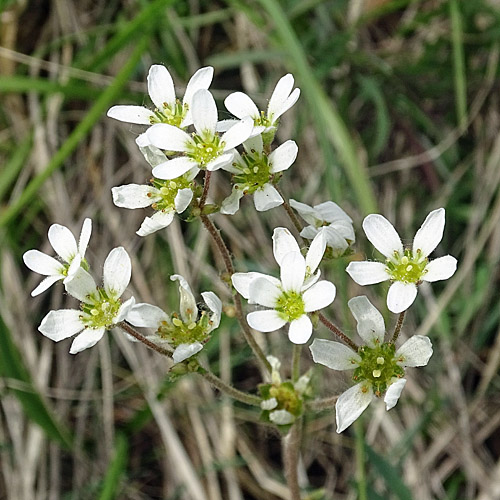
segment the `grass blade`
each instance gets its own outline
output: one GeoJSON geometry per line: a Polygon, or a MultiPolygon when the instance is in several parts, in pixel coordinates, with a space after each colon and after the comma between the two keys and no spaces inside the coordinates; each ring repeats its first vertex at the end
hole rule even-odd
{"type": "Polygon", "coordinates": [[[122,433],[116,433],[115,453],[112,462],[111,462],[105,477],[103,481],[103,485],[99,500],[113,500],[116,496],[117,491],[120,483],[121,478],[126,468],[128,460],[128,444],[127,437],[122,433]]]}

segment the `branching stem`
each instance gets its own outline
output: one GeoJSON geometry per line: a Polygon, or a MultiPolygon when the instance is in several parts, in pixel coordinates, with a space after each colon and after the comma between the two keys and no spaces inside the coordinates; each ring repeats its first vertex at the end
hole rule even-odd
{"type": "Polygon", "coordinates": [[[123,321],[116,325],[127,333],[135,338],[144,344],[151,349],[161,354],[170,358],[172,357],[172,352],[159,346],[152,342],[142,335],[136,330],[128,323],[123,321]]]}

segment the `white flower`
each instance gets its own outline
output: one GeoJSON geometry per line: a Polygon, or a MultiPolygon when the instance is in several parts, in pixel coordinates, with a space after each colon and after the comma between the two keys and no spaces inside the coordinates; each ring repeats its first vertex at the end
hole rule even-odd
{"type": "Polygon", "coordinates": [[[167,151],[183,152],[185,154],[157,166],[153,170],[153,174],[156,178],[165,179],[174,179],[195,167],[213,171],[219,169],[233,160],[233,149],[248,139],[253,129],[253,122],[249,116],[240,121],[221,136],[217,132],[217,110],[215,101],[209,90],[198,90],[195,94],[192,101],[192,115],[196,133],[191,135],[174,126],[162,123],[153,126],[145,133],[150,144],[167,151]]]}
{"type": "Polygon", "coordinates": [[[151,179],[152,186],[145,185],[131,184],[112,188],[113,201],[116,206],[129,209],[144,208],[150,206],[157,212],[153,215],[145,218],[140,228],[136,233],[140,236],[146,236],[168,226],[172,222],[175,213],[182,213],[189,205],[193,197],[192,182],[197,173],[197,169],[193,169],[182,176],[172,180],[151,179]]]}
{"type": "Polygon", "coordinates": [[[312,333],[312,323],[307,314],[323,308],[331,304],[335,297],[336,290],[333,284],[327,281],[318,281],[320,273],[314,274],[323,256],[326,245],[324,238],[320,235],[312,243],[305,259],[302,255],[297,243],[289,231],[284,228],[276,228],[273,235],[273,249],[275,258],[280,268],[280,280],[271,276],[253,273],[235,273],[232,277],[232,282],[238,292],[251,302],[270,309],[251,312],[247,316],[247,321],[250,326],[258,331],[267,332],[273,331],[283,327],[286,323],[290,323],[288,335],[291,342],[298,344],[307,343],[312,333]]]}
{"type": "Polygon", "coordinates": [[[174,86],[171,75],[163,65],[152,65],[147,78],[149,95],[156,108],[152,111],[145,107],[141,106],[124,105],[114,106],[108,110],[107,116],[125,122],[146,125],[151,125],[157,123],[165,123],[177,127],[184,128],[192,124],[191,104],[195,93],[201,89],[208,89],[212,81],[213,75],[213,67],[207,67],[201,68],[193,75],[188,83],[182,103],[176,98],[174,86]]]}
{"type": "Polygon", "coordinates": [[[247,194],[253,194],[255,208],[259,211],[265,211],[283,204],[282,197],[273,185],[280,178],[275,175],[288,169],[296,159],[298,148],[295,142],[290,140],[280,146],[268,155],[264,153],[262,136],[258,135],[244,142],[245,153],[241,155],[236,151],[232,162],[221,168],[233,174],[233,187],[232,194],[222,202],[221,213],[233,215],[239,208],[240,199],[247,194]]]}
{"type": "Polygon", "coordinates": [[[104,264],[103,275],[103,288],[98,288],[94,280],[89,273],[80,267],[77,271],[65,284],[67,292],[81,302],[80,310],[70,309],[51,311],[45,316],[39,327],[39,331],[47,337],[56,342],[78,334],[71,344],[70,353],[75,354],[96,344],[102,337],[106,330],[124,320],[135,301],[133,297],[123,303],[120,298],[129,284],[131,275],[131,260],[123,247],[117,247],[110,252],[104,264]]]}
{"type": "Polygon", "coordinates": [[[315,339],[310,348],[314,361],[334,370],[355,370],[353,380],[358,383],[342,394],[337,400],[336,411],[337,433],[342,432],[358,418],[374,398],[383,396],[387,411],[395,406],[406,382],[404,378],[404,368],[426,366],[432,354],[432,344],[428,337],[417,335],[411,337],[397,351],[393,343],[384,343],[385,327],[383,317],[365,296],[352,298],[348,304],[357,322],[357,331],[366,344],[360,347],[357,353],[342,343],[321,339],[315,339]]]}
{"type": "Polygon", "coordinates": [[[298,99],[300,94],[300,89],[297,88],[292,91],[294,83],[294,79],[291,74],[287,74],[279,80],[268,103],[267,112],[260,111],[250,97],[241,92],[236,92],[229,95],[224,102],[227,109],[235,116],[241,119],[247,116],[251,117],[261,133],[275,132],[278,120],[285,112],[293,106],[298,99]]]}
{"type": "Polygon", "coordinates": [[[377,262],[351,262],[346,270],[355,282],[361,285],[375,284],[387,280],[391,280],[392,284],[389,289],[387,303],[389,310],[395,313],[399,313],[409,308],[414,301],[417,294],[417,285],[422,281],[433,282],[450,278],[455,272],[457,265],[457,260],[449,254],[429,262],[428,256],[437,246],[442,239],[445,222],[445,212],[444,207],[430,212],[415,236],[412,248],[404,248],[400,238],[398,234],[390,222],[382,216],[377,214],[371,214],[364,219],[363,228],[369,241],[386,257],[385,263],[377,262]]]}
{"type": "Polygon", "coordinates": [[[91,233],[92,223],[91,219],[86,218],[83,223],[78,244],[70,230],[66,227],[58,224],[51,225],[48,232],[48,238],[51,245],[60,258],[60,261],[37,250],[29,250],[23,255],[23,259],[26,266],[33,271],[42,275],[47,276],[31,293],[32,297],[38,295],[49,288],[54,283],[62,279],[65,284],[77,271],[81,265],[87,266],[84,257],[87,248],[91,233]]]}
{"type": "Polygon", "coordinates": [[[351,219],[338,205],[331,201],[324,202],[313,207],[292,199],[290,199],[290,204],[309,225],[302,229],[300,234],[303,238],[312,239],[320,232],[323,232],[327,242],[327,246],[332,249],[334,257],[341,256],[355,240],[355,235],[351,219]]]}
{"type": "Polygon", "coordinates": [[[174,347],[173,358],[175,363],[181,362],[199,352],[209,339],[209,334],[220,325],[222,304],[219,298],[212,292],[205,292],[201,294],[210,313],[203,308],[199,308],[189,285],[181,275],[172,275],[170,280],[179,281],[180,305],[180,314],[174,313],[170,316],[157,306],[144,303],[137,304],[128,312],[127,320],[133,325],[138,327],[155,328],[155,335],[149,338],[154,342],[165,342],[174,347]]]}

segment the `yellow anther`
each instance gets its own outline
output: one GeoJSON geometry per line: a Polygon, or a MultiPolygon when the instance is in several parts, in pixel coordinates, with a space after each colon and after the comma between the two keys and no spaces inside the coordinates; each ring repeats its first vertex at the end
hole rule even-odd
{"type": "Polygon", "coordinates": [[[258,173],[259,169],[256,165],[253,169],[253,171],[255,174],[258,173]]]}
{"type": "Polygon", "coordinates": [[[409,262],[409,260],[407,256],[403,256],[401,259],[401,261],[403,265],[407,265],[409,262]]]}
{"type": "Polygon", "coordinates": [[[378,370],[373,370],[372,375],[374,376],[372,377],[379,378],[381,375],[381,370],[376,369],[378,370]]]}
{"type": "Polygon", "coordinates": [[[174,189],[178,186],[177,185],[174,181],[170,181],[169,183],[169,187],[172,189],[174,189]]]}
{"type": "Polygon", "coordinates": [[[183,322],[178,318],[173,318],[172,321],[173,324],[178,327],[182,326],[183,322]]]}
{"type": "Polygon", "coordinates": [[[383,365],[385,363],[385,359],[382,357],[381,356],[377,357],[377,361],[376,359],[377,364],[383,365]]]}
{"type": "Polygon", "coordinates": [[[98,310],[94,308],[95,309],[91,309],[90,311],[91,315],[95,316],[99,315],[99,311],[98,310]]]}
{"type": "Polygon", "coordinates": [[[187,326],[188,330],[192,330],[196,327],[196,323],[194,322],[191,323],[187,326]]]}
{"type": "Polygon", "coordinates": [[[408,272],[410,272],[413,268],[413,266],[412,265],[408,265],[405,270],[408,272]]]}

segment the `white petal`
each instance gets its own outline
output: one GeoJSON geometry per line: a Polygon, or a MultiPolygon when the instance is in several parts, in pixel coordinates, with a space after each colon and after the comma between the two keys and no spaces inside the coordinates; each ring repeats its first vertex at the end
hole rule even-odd
{"type": "Polygon", "coordinates": [[[252,281],[249,286],[249,299],[254,303],[267,307],[274,308],[276,305],[277,300],[282,293],[281,289],[273,282],[263,277],[259,277],[252,281]]]}
{"type": "Polygon", "coordinates": [[[262,187],[262,189],[255,190],[254,195],[254,203],[256,210],[261,212],[269,210],[283,204],[283,200],[281,196],[277,190],[269,182],[262,187]]]}
{"type": "Polygon", "coordinates": [[[26,266],[31,270],[39,274],[47,276],[56,275],[64,279],[64,273],[63,275],[64,268],[63,264],[54,258],[43,253],[38,250],[29,250],[23,254],[23,260],[26,266]]]}
{"type": "Polygon", "coordinates": [[[211,93],[205,89],[200,89],[193,95],[191,109],[192,116],[194,125],[197,133],[203,136],[207,135],[210,137],[215,134],[218,117],[216,103],[211,93]]]}
{"type": "Polygon", "coordinates": [[[56,342],[67,338],[83,330],[85,326],[80,319],[81,311],[69,309],[64,309],[62,310],[50,311],[43,319],[38,329],[43,335],[56,342]]]}
{"type": "Polygon", "coordinates": [[[233,188],[232,192],[230,196],[223,200],[220,212],[223,214],[234,215],[238,210],[240,205],[240,201],[243,196],[243,191],[240,189],[233,188]]]}
{"type": "Polygon", "coordinates": [[[332,223],[328,226],[325,226],[325,229],[335,231],[345,239],[351,242],[355,242],[355,236],[354,229],[352,225],[349,221],[346,220],[342,221],[336,221],[332,223]]]}
{"type": "Polygon", "coordinates": [[[406,383],[406,379],[403,378],[396,381],[389,386],[384,397],[384,401],[386,404],[386,410],[392,409],[397,403],[399,399],[401,393],[406,383]]]}
{"type": "Polygon", "coordinates": [[[350,348],[343,344],[336,342],[323,339],[315,339],[309,347],[313,357],[314,362],[324,365],[333,370],[348,370],[355,369],[361,360],[361,357],[350,348]]]}
{"type": "Polygon", "coordinates": [[[211,325],[210,331],[214,330],[219,326],[221,317],[222,309],[222,302],[216,294],[212,292],[202,292],[201,294],[206,304],[212,312],[210,319],[211,325]]]}
{"type": "Polygon", "coordinates": [[[363,220],[363,228],[368,239],[375,247],[380,252],[385,256],[389,258],[393,257],[395,250],[401,254],[403,253],[403,246],[399,236],[392,224],[384,217],[378,214],[370,214],[363,220]]]}
{"type": "Polygon", "coordinates": [[[206,165],[206,169],[210,171],[214,171],[224,167],[225,166],[232,163],[234,159],[234,151],[230,151],[230,152],[223,154],[220,156],[211,161],[206,165]]]}
{"type": "Polygon", "coordinates": [[[238,273],[234,273],[231,278],[234,287],[245,299],[249,300],[250,286],[251,282],[255,279],[260,277],[269,280],[278,286],[282,283],[276,278],[262,273],[256,272],[252,272],[244,273],[240,272],[238,273]]]}
{"type": "Polygon", "coordinates": [[[276,112],[268,111],[268,116],[272,118],[272,122],[275,123],[278,118],[282,115],[296,103],[300,95],[300,88],[295,88],[288,98],[276,112]]]}
{"type": "Polygon", "coordinates": [[[257,136],[252,136],[247,139],[243,144],[244,149],[247,153],[251,153],[255,152],[262,153],[263,151],[263,140],[261,135],[255,135],[257,136]]]}
{"type": "Polygon", "coordinates": [[[440,208],[429,213],[422,225],[416,234],[413,243],[413,253],[416,253],[419,248],[423,256],[427,257],[437,246],[443,237],[445,222],[445,208],[440,208]]]}
{"type": "Polygon", "coordinates": [[[273,173],[281,172],[289,168],[293,164],[296,159],[298,152],[298,146],[293,140],[289,140],[281,145],[269,155],[270,171],[273,173]]]}
{"type": "Polygon", "coordinates": [[[173,80],[169,72],[165,66],[161,65],[151,65],[147,78],[148,92],[152,101],[159,110],[162,110],[165,104],[171,105],[175,103],[175,92],[173,80]]]}
{"type": "Polygon", "coordinates": [[[321,218],[319,213],[312,207],[303,203],[297,201],[293,199],[290,199],[290,206],[296,210],[303,219],[311,225],[316,226],[317,222],[321,222],[321,218]]]}
{"type": "Polygon", "coordinates": [[[225,119],[227,120],[222,120],[217,122],[216,131],[219,132],[225,132],[240,121],[239,119],[225,119]]]}
{"type": "Polygon", "coordinates": [[[105,261],[103,271],[103,279],[104,287],[109,296],[112,297],[117,298],[121,296],[129,284],[131,276],[131,261],[129,255],[123,247],[116,247],[108,255],[105,261]]]}
{"type": "Polygon", "coordinates": [[[247,321],[250,327],[262,332],[269,332],[277,330],[286,324],[286,320],[285,320],[274,310],[267,310],[265,311],[256,311],[252,312],[247,315],[247,321]]]}
{"type": "Polygon", "coordinates": [[[245,94],[241,92],[236,92],[227,96],[224,102],[226,109],[232,114],[240,119],[248,116],[252,117],[254,120],[259,118],[260,116],[259,110],[251,98],[245,94]]]}
{"type": "Polygon", "coordinates": [[[203,345],[198,342],[190,344],[180,344],[175,350],[172,356],[174,363],[178,363],[183,361],[196,354],[203,349],[203,345]]]}
{"type": "Polygon", "coordinates": [[[102,338],[104,334],[106,329],[104,327],[95,329],[91,328],[87,328],[79,335],[75,338],[71,345],[70,350],[70,354],[75,354],[80,352],[88,348],[92,347],[102,338]]]}
{"type": "Polygon", "coordinates": [[[95,299],[98,297],[98,293],[95,281],[89,273],[80,267],[73,276],[70,277],[64,282],[66,290],[68,293],[82,302],[87,303],[93,298],[95,299]]]}
{"type": "Polygon", "coordinates": [[[312,334],[312,323],[308,316],[305,314],[297,319],[291,321],[288,333],[289,340],[295,344],[303,344],[307,342],[310,338],[312,334]]]}
{"type": "Polygon", "coordinates": [[[327,246],[331,248],[335,254],[339,255],[343,254],[348,247],[349,246],[347,242],[345,237],[340,234],[332,227],[328,226],[324,226],[318,231],[321,232],[325,238],[327,246]]]}
{"type": "Polygon", "coordinates": [[[362,261],[364,262],[353,261],[347,266],[346,271],[357,284],[362,285],[368,285],[382,282],[389,279],[389,275],[386,270],[386,266],[383,263],[377,262],[362,261]]]}
{"type": "Polygon", "coordinates": [[[144,237],[168,226],[172,221],[174,217],[174,212],[158,211],[154,215],[150,217],[146,217],[142,223],[140,229],[135,233],[140,236],[144,237]]]}
{"type": "Polygon", "coordinates": [[[58,224],[54,224],[50,226],[48,233],[48,238],[50,243],[58,255],[69,264],[78,252],[77,244],[75,238],[72,233],[67,227],[58,224]]]}
{"type": "Polygon", "coordinates": [[[457,261],[453,256],[448,255],[436,259],[428,263],[425,269],[426,271],[422,278],[423,281],[432,282],[449,279],[455,273],[457,266],[457,261]]]}
{"type": "Polygon", "coordinates": [[[396,351],[395,358],[400,366],[407,367],[413,367],[426,366],[433,353],[432,344],[428,337],[419,335],[413,335],[396,351]]]}
{"type": "Polygon", "coordinates": [[[49,276],[42,280],[38,286],[31,292],[31,296],[34,297],[40,294],[45,291],[56,282],[63,279],[65,277],[62,275],[56,275],[54,276],[49,276]]]}
{"type": "Polygon", "coordinates": [[[313,285],[303,293],[304,309],[307,312],[311,312],[316,311],[328,306],[334,301],[336,294],[336,288],[334,284],[328,281],[319,281],[313,285]]]}
{"type": "Polygon", "coordinates": [[[301,236],[306,239],[311,239],[311,240],[315,238],[319,231],[314,226],[310,225],[305,227],[301,230],[300,235],[301,236]]]}
{"type": "Polygon", "coordinates": [[[112,195],[114,204],[119,207],[130,209],[144,208],[161,199],[159,194],[159,190],[151,186],[134,184],[129,184],[112,188],[112,195]]]}
{"type": "Polygon", "coordinates": [[[285,109],[288,100],[294,84],[294,79],[291,74],[287,74],[278,81],[269,101],[267,115],[274,121],[280,117],[298,98],[298,94],[293,103],[285,109]]]}
{"type": "Polygon", "coordinates": [[[396,281],[390,286],[387,297],[387,305],[389,310],[394,313],[401,313],[410,307],[416,298],[417,292],[417,288],[415,284],[411,283],[405,283],[396,281]]]}
{"type": "Polygon", "coordinates": [[[290,252],[284,256],[280,265],[280,276],[283,290],[287,292],[300,292],[301,288],[304,282],[306,266],[304,257],[300,253],[294,252],[290,252]]]}
{"type": "Polygon", "coordinates": [[[151,120],[154,116],[153,112],[146,108],[141,106],[125,105],[117,105],[119,106],[114,106],[107,111],[107,116],[112,118],[123,122],[130,123],[145,125],[151,125],[151,120]]]}
{"type": "Polygon", "coordinates": [[[154,167],[158,165],[167,161],[166,155],[157,147],[151,144],[145,132],[136,138],[136,143],[139,147],[142,154],[151,167],[154,167]]]}
{"type": "Polygon", "coordinates": [[[122,303],[117,312],[112,321],[113,324],[117,324],[125,320],[131,310],[135,304],[135,299],[136,298],[132,297],[123,303],[122,303]]]}
{"type": "Polygon", "coordinates": [[[253,120],[249,117],[245,117],[221,136],[221,142],[225,142],[224,151],[227,151],[236,147],[241,144],[248,139],[253,129],[253,120]]]}
{"type": "Polygon", "coordinates": [[[189,205],[193,197],[193,193],[192,189],[188,188],[183,188],[178,191],[175,197],[174,202],[175,209],[177,213],[182,213],[189,205]]]}
{"type": "Polygon", "coordinates": [[[357,331],[360,336],[370,347],[374,347],[383,343],[385,334],[385,326],[383,317],[379,311],[372,304],[366,296],[353,297],[348,303],[348,306],[357,322],[357,331]]]}
{"type": "Polygon", "coordinates": [[[260,405],[261,409],[264,410],[271,410],[277,407],[278,405],[276,398],[272,397],[272,398],[265,400],[262,401],[260,405]]]}
{"type": "Polygon", "coordinates": [[[198,309],[196,304],[196,300],[186,279],[182,276],[178,274],[170,275],[170,280],[179,282],[180,306],[180,313],[183,321],[188,324],[197,320],[198,309]]]}
{"type": "Polygon", "coordinates": [[[163,310],[156,306],[145,303],[140,303],[133,306],[127,315],[126,320],[133,325],[137,327],[145,327],[158,329],[158,328],[163,321],[169,322],[169,319],[167,315],[163,310]]]}
{"type": "Polygon", "coordinates": [[[336,405],[336,413],[337,433],[341,433],[355,421],[363,412],[368,406],[372,400],[373,396],[373,392],[372,387],[363,382],[352,387],[339,396],[336,405]]]}
{"type": "Polygon", "coordinates": [[[83,258],[87,249],[91,234],[92,228],[92,221],[90,218],[86,218],[83,223],[78,244],[78,251],[81,257],[83,258]]]}
{"type": "Polygon", "coordinates": [[[325,252],[326,248],[326,239],[322,232],[318,232],[311,243],[305,259],[308,273],[314,273],[318,267],[321,262],[325,252]]]}
{"type": "Polygon", "coordinates": [[[279,425],[289,425],[295,421],[295,416],[286,410],[284,409],[274,411],[269,414],[269,418],[274,424],[279,425]]]}
{"type": "Polygon", "coordinates": [[[352,219],[348,216],[346,212],[335,203],[331,201],[327,201],[317,205],[314,207],[320,215],[323,220],[330,223],[337,221],[346,221],[352,224],[352,219]]]}
{"type": "Polygon", "coordinates": [[[147,130],[146,135],[151,144],[164,150],[184,152],[188,150],[190,145],[195,145],[190,135],[179,128],[165,123],[160,123],[154,125],[147,130]]]}
{"type": "Polygon", "coordinates": [[[274,229],[273,236],[273,252],[276,262],[280,265],[285,255],[292,251],[300,253],[300,248],[297,242],[291,233],[287,228],[279,227],[274,229]]]}
{"type": "Polygon", "coordinates": [[[213,78],[214,68],[209,66],[198,69],[193,75],[190,79],[187,85],[183,99],[183,103],[188,105],[191,109],[191,102],[194,95],[198,90],[204,89],[208,89],[211,83],[213,78]]]}
{"type": "Polygon", "coordinates": [[[81,266],[82,258],[78,252],[73,259],[67,271],[67,276],[64,281],[65,284],[68,279],[69,279],[77,272],[79,267],[81,266]]]}
{"type": "Polygon", "coordinates": [[[165,162],[155,167],[152,172],[154,177],[159,179],[170,180],[179,177],[195,167],[197,167],[197,163],[185,156],[181,156],[165,162]]]}

